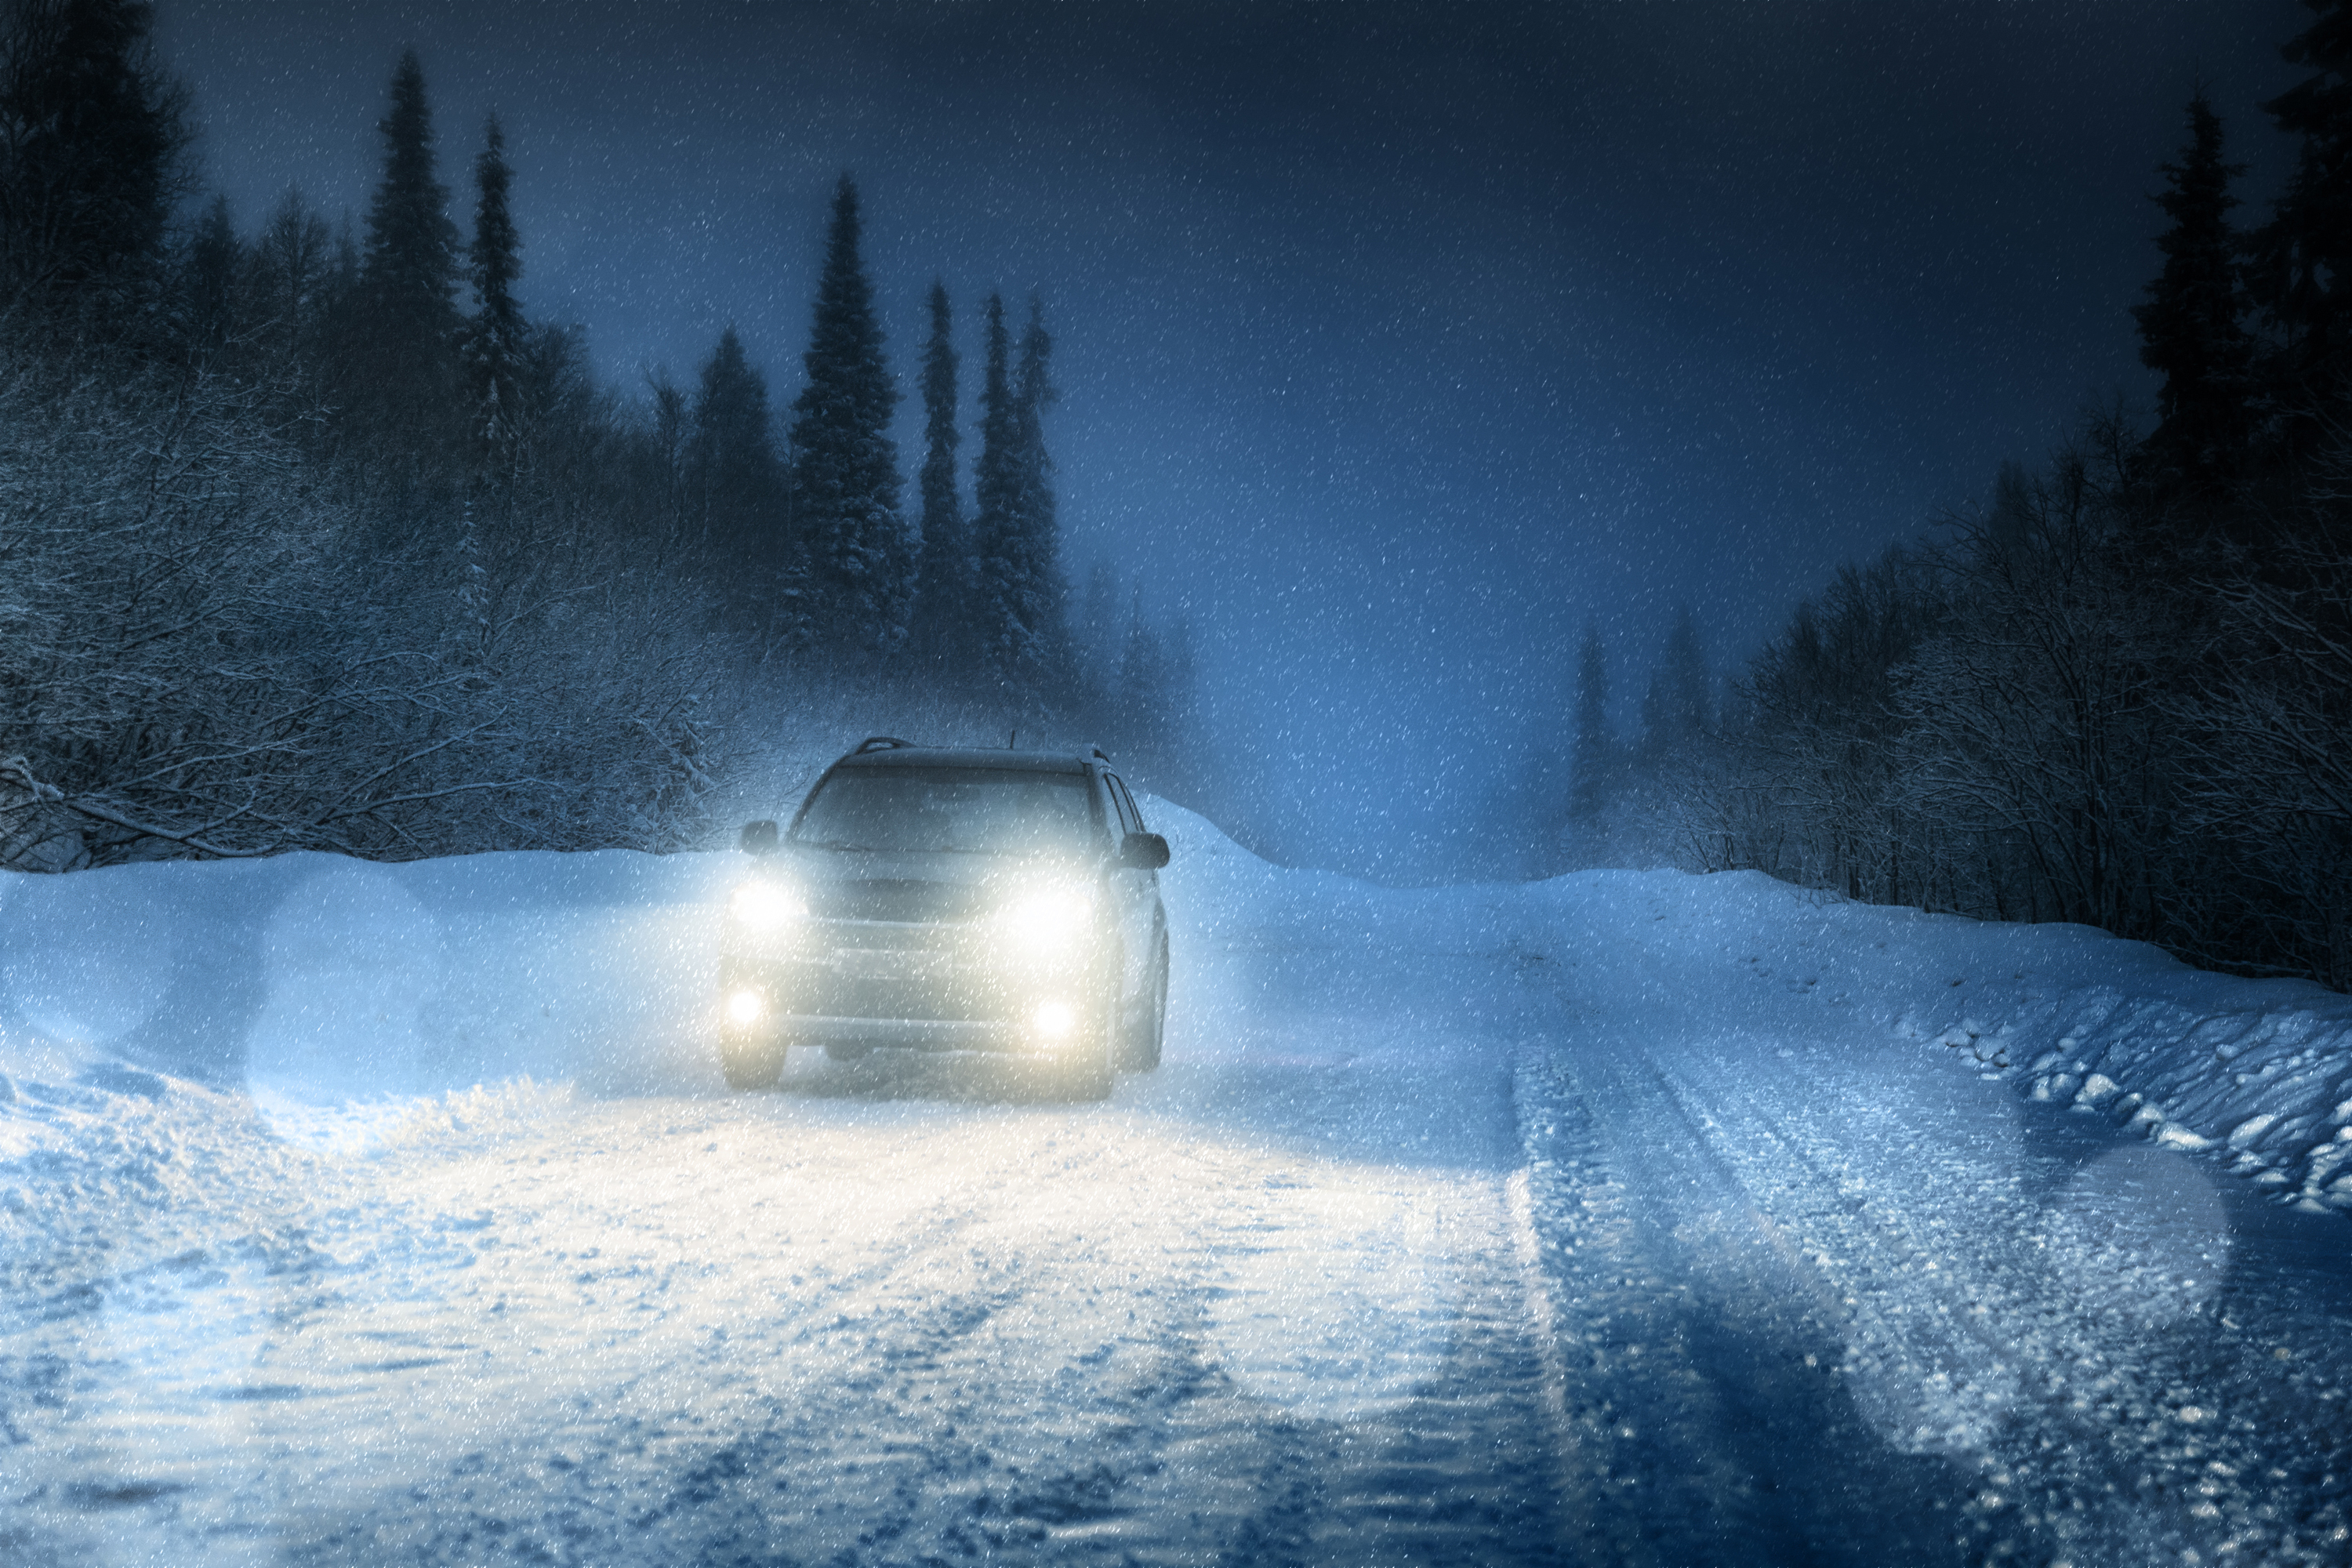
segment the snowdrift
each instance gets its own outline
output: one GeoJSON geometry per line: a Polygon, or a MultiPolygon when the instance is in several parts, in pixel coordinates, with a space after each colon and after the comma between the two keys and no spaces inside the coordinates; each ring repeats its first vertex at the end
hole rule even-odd
{"type": "MultiPolygon", "coordinates": [[[[396,1145],[538,1112],[566,1096],[719,1093],[711,1041],[717,908],[741,866],[732,854],[505,853],[384,866],[309,853],[254,862],[160,863],[51,877],[0,872],[0,1190],[29,1178],[27,1161],[146,1129],[159,1150],[254,1136],[322,1153],[396,1145]]],[[[1584,872],[1534,885],[1398,889],[1269,865],[1189,811],[1155,800],[1147,808],[1175,848],[1165,879],[1177,975],[1170,1051],[1198,1059],[1237,1047],[1219,1032],[1247,1011],[1191,988],[1206,950],[1327,951],[1342,968],[1353,955],[1486,952],[1590,1006],[1631,1014],[1666,1006],[1726,1030],[1765,1019],[1864,1050],[1928,1049],[2014,1081],[2021,1093],[2116,1119],[2167,1146],[2210,1155],[2305,1207],[2352,1209],[2352,1001],[2300,982],[2255,982],[2194,972],[2151,949],[2081,928],[2003,926],[1847,903],[1748,874],[1584,872]]]]}
{"type": "Polygon", "coordinates": [[[619,1087],[687,1087],[715,972],[709,904],[725,857],[508,852],[385,866],[314,853],[244,862],[147,864],[60,877],[0,877],[0,1072],[37,1077],[110,1058],[217,1088],[247,1087],[311,1103],[435,1093],[518,1076],[589,1079],[619,1087]]]}
{"type": "Polygon", "coordinates": [[[1748,872],[1697,877],[1674,872],[1586,872],[1558,879],[1530,890],[1558,913],[1560,951],[1587,960],[1572,988],[1592,1005],[1637,1015],[1671,1009],[1703,1028],[1734,1033],[1751,1024],[1855,1049],[1925,1048],[2013,1084],[2028,1098],[2106,1117],[2172,1150],[2204,1152],[2305,1210],[2352,1210],[2352,999],[2303,981],[2256,981],[2196,971],[2154,948],[2078,925],[2007,925],[1849,902],[1748,872]]]}

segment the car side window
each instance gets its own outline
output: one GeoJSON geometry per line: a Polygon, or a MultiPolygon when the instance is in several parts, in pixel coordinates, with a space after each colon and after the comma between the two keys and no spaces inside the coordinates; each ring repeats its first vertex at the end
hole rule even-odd
{"type": "Polygon", "coordinates": [[[1096,771],[1091,775],[1094,788],[1097,816],[1102,827],[1116,846],[1125,830],[1115,795],[1111,788],[1111,782],[1108,774],[1096,771]]]}
{"type": "Polygon", "coordinates": [[[1139,812],[1123,782],[1115,775],[1107,775],[1115,800],[1118,807],[1124,830],[1130,833],[1147,832],[1139,812]]]}
{"type": "Polygon", "coordinates": [[[1106,772],[1100,775],[1106,795],[1112,809],[1112,826],[1114,838],[1119,838],[1135,830],[1131,818],[1129,804],[1124,799],[1124,793],[1117,777],[1106,772]]]}

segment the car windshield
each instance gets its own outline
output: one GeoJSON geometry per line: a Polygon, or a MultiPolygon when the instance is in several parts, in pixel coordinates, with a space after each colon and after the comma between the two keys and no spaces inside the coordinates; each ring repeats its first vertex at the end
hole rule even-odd
{"type": "Polygon", "coordinates": [[[826,849],[1011,855],[1069,851],[1084,844],[1093,826],[1085,774],[999,769],[899,767],[841,770],[822,784],[790,834],[794,843],[826,849]]]}

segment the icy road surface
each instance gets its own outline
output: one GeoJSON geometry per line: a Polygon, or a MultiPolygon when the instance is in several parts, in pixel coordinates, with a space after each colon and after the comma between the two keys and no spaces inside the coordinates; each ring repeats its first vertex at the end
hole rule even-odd
{"type": "Polygon", "coordinates": [[[2343,1013],[2321,994],[2189,975],[2122,943],[1827,904],[1753,879],[1596,873],[1529,888],[1400,892],[1266,868],[1163,806],[1180,858],[1168,876],[1177,970],[1168,1065],[1096,1108],[1043,1103],[1013,1063],[796,1058],[779,1093],[729,1098],[692,1044],[709,957],[691,898],[653,913],[449,894],[451,868],[243,871],[223,932],[172,938],[217,977],[249,959],[257,976],[190,1041],[242,1029],[253,1095],[129,1068],[74,1040],[106,1032],[157,1058],[153,1016],[121,1001],[151,884],[63,914],[55,879],[0,905],[9,932],[88,928],[40,963],[12,948],[0,1165],[0,1561],[15,1563],[2347,1563],[2352,1230],[2331,1210],[2343,1013]],[[2192,1127],[2183,1107],[2264,1093],[2263,1126],[2192,1127]],[[118,967],[111,1015],[74,1016],[74,964],[118,967]],[[2214,1078],[2208,1033],[2227,1014],[2232,1073],[2214,1078]],[[522,1062],[540,1079],[431,1095],[522,1062]],[[2145,1038],[2163,1007],[2196,1060],[2145,1038]]]}

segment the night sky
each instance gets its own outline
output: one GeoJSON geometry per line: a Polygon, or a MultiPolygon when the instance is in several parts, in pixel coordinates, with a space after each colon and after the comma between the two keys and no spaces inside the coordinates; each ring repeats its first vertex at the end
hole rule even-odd
{"type": "Polygon", "coordinates": [[[2088,399],[2151,396],[2127,310],[2157,265],[2156,168],[2183,140],[2182,104],[2201,80],[2226,121],[2254,216],[2284,180],[2292,151],[2255,106],[2297,79],[2276,51],[2309,16],[2294,0],[1557,0],[1551,4],[687,4],[160,0],[159,43],[195,91],[206,171],[250,229],[290,180],[330,214],[365,211],[388,74],[404,43],[423,57],[457,218],[469,225],[468,163],[492,107],[507,129],[531,312],[585,324],[602,374],[632,388],[657,363],[684,384],[732,321],[784,406],[797,391],[826,199],[841,170],[858,180],[903,406],[902,467],[919,462],[912,374],[928,282],[940,276],[958,300],[969,401],[977,381],[979,303],[991,289],[1045,297],[1065,396],[1050,420],[1071,578],[1101,556],[1195,618],[1233,827],[1286,858],[1403,881],[1512,868],[1513,817],[1543,748],[1564,748],[1573,642],[1590,619],[1610,641],[1625,724],[1676,601],[1697,608],[1717,665],[1738,662],[1836,566],[1982,500],[2002,458],[2039,459],[2088,399]]]}

